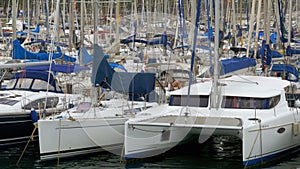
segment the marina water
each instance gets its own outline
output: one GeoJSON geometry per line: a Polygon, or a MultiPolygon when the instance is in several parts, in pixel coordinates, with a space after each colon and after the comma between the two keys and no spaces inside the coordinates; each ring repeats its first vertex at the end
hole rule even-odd
{"type": "MultiPolygon", "coordinates": [[[[235,138],[229,137],[214,137],[207,143],[200,145],[196,143],[192,143],[184,146],[178,147],[165,154],[160,157],[146,160],[130,162],[128,163],[121,162],[120,156],[108,153],[100,153],[66,159],[62,159],[53,161],[48,161],[44,162],[39,160],[39,150],[37,142],[30,142],[18,166],[16,164],[24,149],[25,145],[20,145],[1,149],[0,158],[0,169],[25,168],[41,168],[49,169],[60,168],[67,169],[71,168],[98,169],[108,169],[112,168],[117,169],[132,168],[136,169],[143,168],[149,168],[158,169],[162,168],[167,169],[231,169],[238,169],[243,168],[241,154],[241,142],[235,138]]],[[[282,159],[271,165],[257,168],[280,169],[293,169],[300,168],[300,153],[299,153],[285,159],[282,159]]]]}

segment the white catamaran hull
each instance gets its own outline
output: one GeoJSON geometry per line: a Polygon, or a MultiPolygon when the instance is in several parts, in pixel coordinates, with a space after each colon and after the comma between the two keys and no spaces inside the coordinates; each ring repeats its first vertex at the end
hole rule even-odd
{"type": "Polygon", "coordinates": [[[129,159],[134,158],[144,158],[158,155],[191,138],[196,138],[201,143],[205,142],[209,137],[220,136],[233,136],[239,138],[242,143],[242,155],[243,165],[247,166],[263,164],[290,154],[300,149],[300,135],[299,130],[300,116],[298,103],[289,101],[290,96],[296,97],[295,93],[291,95],[289,92],[289,82],[280,80],[279,78],[249,76],[247,78],[256,83],[246,83],[240,84],[240,77],[231,77],[221,82],[225,85],[220,108],[208,108],[209,103],[203,104],[210,99],[206,99],[208,94],[206,88],[207,83],[201,83],[193,85],[191,90],[193,94],[190,98],[191,107],[187,106],[185,101],[186,93],[184,89],[171,93],[171,97],[169,105],[160,106],[152,109],[149,109],[144,113],[149,115],[133,119],[128,120],[125,125],[125,158],[129,159]],[[154,113],[161,110],[160,114],[154,113]],[[203,102],[198,105],[199,100],[203,102]]]}
{"type": "Polygon", "coordinates": [[[41,160],[53,159],[59,157],[67,157],[103,151],[108,151],[120,154],[123,145],[124,139],[124,124],[127,119],[125,118],[117,118],[104,118],[86,119],[73,121],[64,119],[58,120],[42,120],[38,121],[39,129],[39,134],[40,152],[41,160]]]}

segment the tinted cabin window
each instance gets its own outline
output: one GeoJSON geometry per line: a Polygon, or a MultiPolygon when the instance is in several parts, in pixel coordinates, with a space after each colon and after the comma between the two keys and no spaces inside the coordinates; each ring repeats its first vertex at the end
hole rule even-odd
{"type": "Polygon", "coordinates": [[[222,104],[222,108],[228,108],[247,109],[270,109],[276,106],[278,103],[280,99],[280,95],[269,98],[261,98],[243,97],[225,96],[223,98],[222,104]]]}
{"type": "MultiPolygon", "coordinates": [[[[45,108],[41,106],[45,103],[45,101],[46,99],[44,98],[36,100],[35,100],[31,102],[24,106],[24,109],[29,110],[32,108],[36,109],[36,110],[41,108],[41,109],[45,108]]],[[[47,100],[46,107],[46,109],[51,108],[55,108],[59,101],[59,98],[57,97],[48,97],[47,100]]]]}
{"type": "Polygon", "coordinates": [[[187,106],[187,96],[185,95],[172,95],[170,98],[169,106],[182,106],[199,107],[207,107],[208,105],[209,96],[203,95],[190,95],[189,98],[189,102],[187,106]]]}

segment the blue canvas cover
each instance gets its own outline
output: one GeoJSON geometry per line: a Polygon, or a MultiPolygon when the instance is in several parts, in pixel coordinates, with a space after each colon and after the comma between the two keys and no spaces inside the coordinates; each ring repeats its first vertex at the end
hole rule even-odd
{"type": "Polygon", "coordinates": [[[221,60],[220,62],[221,66],[220,75],[223,75],[232,72],[242,69],[257,65],[256,64],[256,62],[254,58],[250,58],[245,56],[240,58],[236,57],[228,59],[221,60]]]}
{"type": "Polygon", "coordinates": [[[26,59],[31,60],[29,59],[42,60],[50,60],[49,56],[52,56],[52,59],[60,59],[66,61],[75,62],[76,60],[75,58],[68,56],[62,53],[62,52],[59,46],[57,48],[58,53],[49,54],[51,53],[36,53],[28,51],[23,48],[18,40],[14,40],[13,43],[13,59],[26,59]]]}
{"type": "Polygon", "coordinates": [[[269,65],[271,64],[272,58],[278,58],[283,57],[283,55],[277,51],[275,50],[271,50],[269,45],[268,44],[267,45],[265,41],[266,40],[262,41],[262,46],[260,50],[259,51],[259,55],[261,56],[262,60],[266,57],[266,64],[269,65]]]}
{"type": "MultiPolygon", "coordinates": [[[[51,71],[55,72],[70,73],[77,73],[83,70],[89,70],[89,68],[85,66],[81,66],[77,64],[73,65],[63,64],[56,64],[52,63],[50,72],[51,71]]],[[[26,70],[33,71],[49,71],[50,67],[50,65],[47,65],[43,66],[30,66],[26,67],[26,70]]]]}
{"type": "Polygon", "coordinates": [[[125,71],[126,72],[127,72],[126,68],[122,65],[116,63],[110,62],[109,63],[109,64],[113,69],[118,68],[125,71]]]}
{"type": "Polygon", "coordinates": [[[133,43],[134,42],[147,44],[148,42],[146,40],[133,38],[127,39],[129,38],[125,39],[122,39],[120,42],[120,43],[125,44],[133,43]]]}
{"type": "Polygon", "coordinates": [[[296,79],[289,79],[289,76],[286,76],[286,80],[292,81],[294,82],[298,82],[298,76],[299,76],[297,68],[291,65],[287,64],[273,64],[271,68],[271,71],[285,73],[290,73],[294,75],[296,79]]]}
{"type": "MultiPolygon", "coordinates": [[[[53,92],[62,93],[62,91],[60,87],[56,85],[56,82],[54,77],[51,73],[43,71],[22,71],[14,74],[11,78],[12,79],[19,79],[19,80],[23,78],[33,79],[38,79],[47,82],[51,87],[52,85],[54,89],[53,90],[49,89],[48,90],[48,91],[53,92]],[[49,75],[49,79],[48,77],[49,75]]],[[[31,88],[33,86],[29,86],[29,88],[27,90],[35,91],[35,90],[31,88]]],[[[14,89],[17,87],[15,86],[12,88],[8,88],[5,90],[9,90],[14,89]]],[[[39,89],[36,91],[46,91],[47,89],[39,89]]],[[[16,82],[15,85],[17,84],[16,82]]],[[[25,90],[27,89],[22,89],[25,90]]]]}
{"type": "Polygon", "coordinates": [[[286,49],[286,55],[288,56],[292,56],[294,54],[300,54],[300,50],[298,49],[299,50],[295,49],[292,49],[291,46],[288,46],[286,49]]]}
{"type": "Polygon", "coordinates": [[[154,90],[155,84],[155,73],[128,72],[115,72],[111,67],[104,56],[104,54],[102,48],[97,45],[94,45],[94,50],[95,54],[93,62],[92,75],[91,79],[94,86],[101,86],[104,88],[110,89],[117,92],[122,93],[132,94],[136,95],[137,94],[141,95],[148,94],[152,91],[154,90]]]}

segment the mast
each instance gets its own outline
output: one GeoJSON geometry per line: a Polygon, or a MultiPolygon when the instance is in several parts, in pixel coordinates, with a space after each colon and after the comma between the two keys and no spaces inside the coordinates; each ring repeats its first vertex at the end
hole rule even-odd
{"type": "Polygon", "coordinates": [[[193,74],[194,66],[195,54],[197,39],[198,30],[200,17],[201,7],[201,0],[198,0],[197,3],[197,9],[195,21],[194,34],[193,38],[192,51],[191,63],[189,75],[189,79],[188,92],[187,102],[186,105],[188,106],[189,101],[190,97],[190,89],[192,84],[193,74]]]}
{"type": "Polygon", "coordinates": [[[293,4],[292,0],[290,0],[289,3],[289,18],[288,22],[289,20],[288,29],[288,41],[287,46],[290,46],[291,39],[292,25],[291,27],[292,23],[292,2],[293,4]]]}
{"type": "MultiPolygon", "coordinates": [[[[232,45],[235,46],[236,46],[237,42],[237,38],[236,36],[237,32],[236,25],[236,16],[235,5],[235,1],[233,1],[235,0],[231,1],[232,9],[232,18],[233,26],[232,24],[233,30],[234,41],[232,45]]],[[[219,4],[218,5],[219,7],[219,4]]],[[[219,11],[218,12],[219,14],[219,11]]]]}
{"type": "MultiPolygon", "coordinates": [[[[251,39],[253,30],[254,14],[255,12],[256,0],[252,0],[251,11],[250,21],[249,25],[248,38],[247,45],[248,43],[247,47],[247,51],[246,56],[249,56],[250,44],[251,39]]],[[[258,38],[258,34],[256,31],[256,38],[255,36],[256,40],[258,38]]],[[[258,29],[259,24],[258,26],[259,21],[256,26],[257,26],[258,29]]],[[[256,51],[256,44],[254,47],[256,51]]],[[[259,14],[256,16],[259,17],[259,14]]],[[[260,11],[260,9],[257,10],[260,11]]]]}
{"type": "MultiPolygon", "coordinates": [[[[256,35],[255,39],[254,52],[254,58],[256,58],[258,40],[260,24],[260,17],[262,0],[258,0],[258,8],[257,12],[256,25],[256,35]]],[[[249,26],[251,26],[253,23],[252,24],[253,20],[251,23],[251,17],[250,20],[249,26]]],[[[248,45],[249,47],[249,43],[248,41],[248,45]]],[[[248,51],[247,54],[248,56],[248,51]]]]}
{"type": "Polygon", "coordinates": [[[120,36],[119,32],[120,22],[120,0],[117,0],[116,9],[116,14],[117,24],[116,28],[117,26],[116,35],[117,33],[116,38],[117,50],[119,53],[120,45],[120,36]]]}
{"type": "Polygon", "coordinates": [[[48,0],[44,0],[45,6],[45,11],[46,19],[45,17],[46,20],[45,21],[47,29],[46,35],[46,39],[48,37],[50,29],[49,21],[49,17],[48,4],[48,0]]]}
{"type": "MultiPolygon", "coordinates": [[[[97,17],[98,19],[97,13],[98,15],[97,11],[98,13],[97,9],[99,8],[97,8],[98,4],[97,4],[96,0],[92,0],[93,2],[93,11],[94,17],[93,15],[94,23],[93,27],[94,31],[94,34],[93,39],[94,37],[93,42],[94,44],[98,44],[98,40],[97,38],[98,34],[97,25],[97,17]]],[[[95,56],[95,53],[94,54],[95,56]]]]}
{"type": "Polygon", "coordinates": [[[72,39],[74,37],[72,36],[76,36],[77,35],[73,34],[74,26],[74,11],[73,11],[76,6],[75,2],[73,1],[75,0],[71,0],[70,6],[69,9],[69,51],[72,51],[72,49],[74,45],[73,43],[74,43],[72,39]]]}
{"type": "Polygon", "coordinates": [[[266,20],[265,25],[266,23],[265,29],[265,33],[266,37],[265,35],[266,44],[271,44],[269,43],[270,41],[270,18],[271,18],[270,16],[271,12],[270,14],[271,6],[271,0],[267,0],[266,7],[266,20]]]}
{"type": "Polygon", "coordinates": [[[27,17],[28,21],[28,36],[30,36],[30,27],[31,23],[30,22],[30,12],[29,14],[30,8],[30,4],[29,0],[27,0],[27,13],[28,19],[27,17]]]}
{"type": "Polygon", "coordinates": [[[80,13],[80,57],[79,55],[80,59],[79,58],[80,62],[79,64],[82,65],[83,53],[82,48],[84,44],[84,2],[85,1],[81,0],[80,13]]]}
{"type": "Polygon", "coordinates": [[[16,0],[12,0],[12,22],[13,32],[12,39],[15,40],[16,38],[16,26],[17,12],[17,5],[16,0]]]}
{"type": "Polygon", "coordinates": [[[219,75],[219,69],[218,65],[219,61],[219,41],[220,19],[220,5],[219,3],[215,3],[215,31],[214,48],[214,60],[213,81],[213,85],[211,99],[211,108],[215,108],[218,109],[218,86],[217,86],[219,75]]]}

